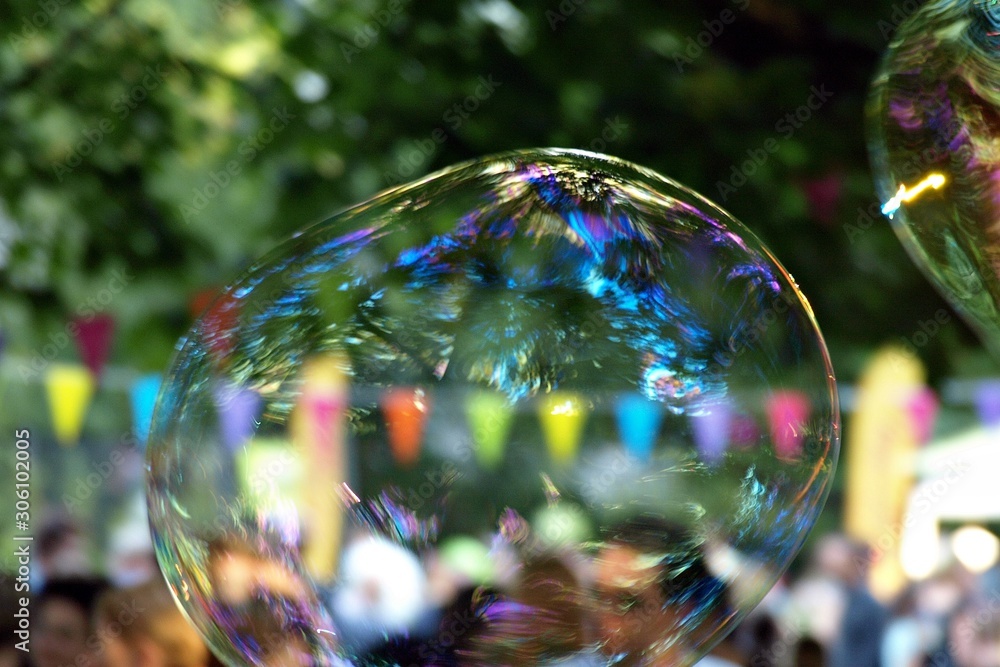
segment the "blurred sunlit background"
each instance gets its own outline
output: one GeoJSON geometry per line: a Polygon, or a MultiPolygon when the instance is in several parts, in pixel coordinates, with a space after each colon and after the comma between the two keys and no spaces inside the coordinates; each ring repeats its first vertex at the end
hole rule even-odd
{"type": "MultiPolygon", "coordinates": [[[[89,567],[129,581],[129,557],[147,549],[142,460],[153,400],[176,343],[216,293],[260,255],[305,226],[384,189],[466,159],[515,148],[561,146],[612,154],[652,168],[711,198],[754,231],[792,273],[813,307],[837,372],[844,418],[842,457],[827,507],[785,587],[807,570],[812,544],[828,533],[844,533],[870,545],[868,586],[887,607],[921,581],[933,592],[989,585],[1000,554],[1000,498],[994,481],[1000,462],[1000,367],[909,258],[880,212],[867,159],[863,109],[876,66],[896,27],[917,5],[887,0],[710,0],[668,3],[615,0],[477,0],[446,2],[335,0],[156,2],[149,0],[10,0],[4,5],[0,60],[0,451],[13,451],[16,430],[29,429],[32,449],[32,517],[38,526],[59,520],[77,525],[89,567]]],[[[0,480],[14,480],[14,455],[0,456],[0,480]]],[[[14,507],[13,485],[0,483],[0,507],[14,507]]],[[[9,545],[16,528],[4,514],[0,537],[9,545]]],[[[0,569],[17,569],[10,549],[1,550],[0,569]]],[[[257,466],[270,465],[262,449],[257,466]]]]}

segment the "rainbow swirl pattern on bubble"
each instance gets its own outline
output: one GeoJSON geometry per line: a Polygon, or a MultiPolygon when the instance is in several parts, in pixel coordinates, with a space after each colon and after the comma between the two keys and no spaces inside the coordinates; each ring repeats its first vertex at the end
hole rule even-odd
{"type": "Polygon", "coordinates": [[[182,340],[159,398],[148,443],[148,503],[161,567],[182,607],[217,653],[233,665],[529,665],[692,664],[757,604],[795,556],[826,500],[839,448],[839,410],[831,363],[809,306],[792,279],[748,229],[703,197],[651,171],[605,155],[552,149],[508,153],[460,165],[385,192],[303,231],[254,265],[219,296],[182,340]]]}

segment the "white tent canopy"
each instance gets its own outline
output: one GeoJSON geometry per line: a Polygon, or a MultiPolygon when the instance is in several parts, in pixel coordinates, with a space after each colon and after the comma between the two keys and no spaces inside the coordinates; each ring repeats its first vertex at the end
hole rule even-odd
{"type": "Polygon", "coordinates": [[[910,497],[908,513],[914,519],[930,519],[950,521],[986,521],[1000,519],[1000,426],[976,428],[928,447],[916,455],[915,472],[919,480],[910,497]]]}

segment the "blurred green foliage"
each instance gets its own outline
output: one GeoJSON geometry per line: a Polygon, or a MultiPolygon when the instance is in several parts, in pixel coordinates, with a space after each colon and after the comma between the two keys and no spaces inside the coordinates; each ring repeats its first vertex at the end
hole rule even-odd
{"type": "MultiPolygon", "coordinates": [[[[761,236],[809,295],[841,376],[851,380],[874,345],[911,336],[945,304],[922,277],[884,221],[858,215],[875,203],[865,148],[863,113],[867,89],[888,36],[909,5],[882,0],[705,0],[667,3],[614,0],[470,0],[425,3],[412,0],[156,1],[152,0],[5,0],[0,59],[0,325],[7,334],[9,354],[29,359],[120,272],[131,279],[106,305],[119,324],[112,362],[144,371],[162,369],[190,320],[189,303],[198,290],[224,285],[254,258],[298,229],[383,189],[461,160],[511,148],[553,145],[596,149],[649,166],[716,200],[761,236]],[[793,118],[815,87],[832,93],[804,122],[793,118]],[[732,191],[719,189],[743,172],[746,183],[732,191]]],[[[919,352],[931,365],[932,378],[983,367],[978,343],[956,319],[919,352]]],[[[76,358],[72,343],[60,349],[59,357],[76,358]]]]}

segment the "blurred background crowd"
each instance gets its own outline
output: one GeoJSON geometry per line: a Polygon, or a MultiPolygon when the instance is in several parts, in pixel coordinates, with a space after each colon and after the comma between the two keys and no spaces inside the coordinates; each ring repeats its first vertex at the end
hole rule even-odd
{"type": "MultiPolygon", "coordinates": [[[[910,583],[890,599],[876,600],[867,581],[873,551],[865,544],[836,532],[820,537],[795,571],[783,577],[759,606],[697,664],[706,667],[996,667],[1000,653],[1000,567],[974,573],[955,559],[930,577],[910,583]]],[[[426,617],[423,638],[381,645],[375,634],[364,640],[370,644],[365,664],[422,664],[453,665],[524,664],[597,665],[606,663],[585,652],[586,604],[576,597],[575,576],[580,570],[569,557],[552,554],[499,577],[493,585],[532,610],[524,619],[508,615],[500,625],[485,611],[474,612],[475,570],[436,553],[426,573],[403,549],[394,553],[392,544],[358,540],[345,562],[348,577],[372,572],[371,585],[391,588],[380,604],[365,585],[342,590],[333,607],[342,607],[341,622],[363,623],[367,615],[388,617],[407,613],[407,591],[426,584],[447,603],[426,617]],[[504,650],[517,656],[492,654],[491,631],[512,638],[523,632],[525,641],[504,650]],[[546,653],[575,647],[582,658],[545,663],[546,653]],[[521,630],[504,624],[523,623],[521,630]]],[[[88,557],[88,538],[73,522],[62,520],[50,523],[39,536],[38,561],[32,573],[34,585],[32,652],[15,650],[17,619],[4,618],[0,663],[6,667],[64,667],[68,665],[115,667],[201,667],[220,664],[175,604],[156,567],[151,545],[135,542],[98,564],[88,557]]],[[[264,561],[234,549],[223,554],[216,574],[233,600],[248,599],[254,583],[265,582],[271,595],[302,584],[287,572],[260,573],[264,561]]],[[[257,627],[236,630],[261,640],[260,664],[276,667],[310,665],[294,634],[280,632],[261,615],[257,627]]],[[[657,628],[656,617],[594,617],[593,629],[618,651],[647,644],[657,628]]],[[[3,609],[14,609],[12,575],[4,575],[3,609]]],[[[615,556],[605,553],[601,568],[611,568],[615,556]]]]}
{"type": "MultiPolygon", "coordinates": [[[[1000,369],[956,314],[927,283],[879,214],[866,154],[863,104],[880,55],[916,3],[887,0],[712,0],[684,3],[612,0],[466,0],[423,4],[404,0],[297,0],[255,4],[240,0],[200,2],[7,0],[0,43],[0,434],[31,433],[34,627],[33,667],[80,665],[204,665],[212,659],[161,586],[145,515],[143,451],[153,402],[176,342],[219,290],[279,240],[343,207],[452,163],[507,149],[551,145],[602,151],[654,168],[715,200],[751,228],[793,274],[814,308],[840,381],[845,427],[841,462],[826,511],[797,562],[751,617],[715,653],[735,665],[1000,667],[1000,496],[995,490],[1000,424],[1000,369]],[[161,610],[121,624],[130,604],[161,610]]],[[[1,556],[3,610],[11,608],[18,557],[5,548],[1,556]]],[[[3,626],[2,665],[24,663],[3,626]]],[[[14,456],[0,458],[0,480],[15,480],[14,456]]],[[[14,489],[0,483],[0,507],[14,507],[14,489]]],[[[0,522],[4,545],[17,531],[5,514],[0,522]]],[[[272,664],[296,664],[290,652],[272,664]]]]}

